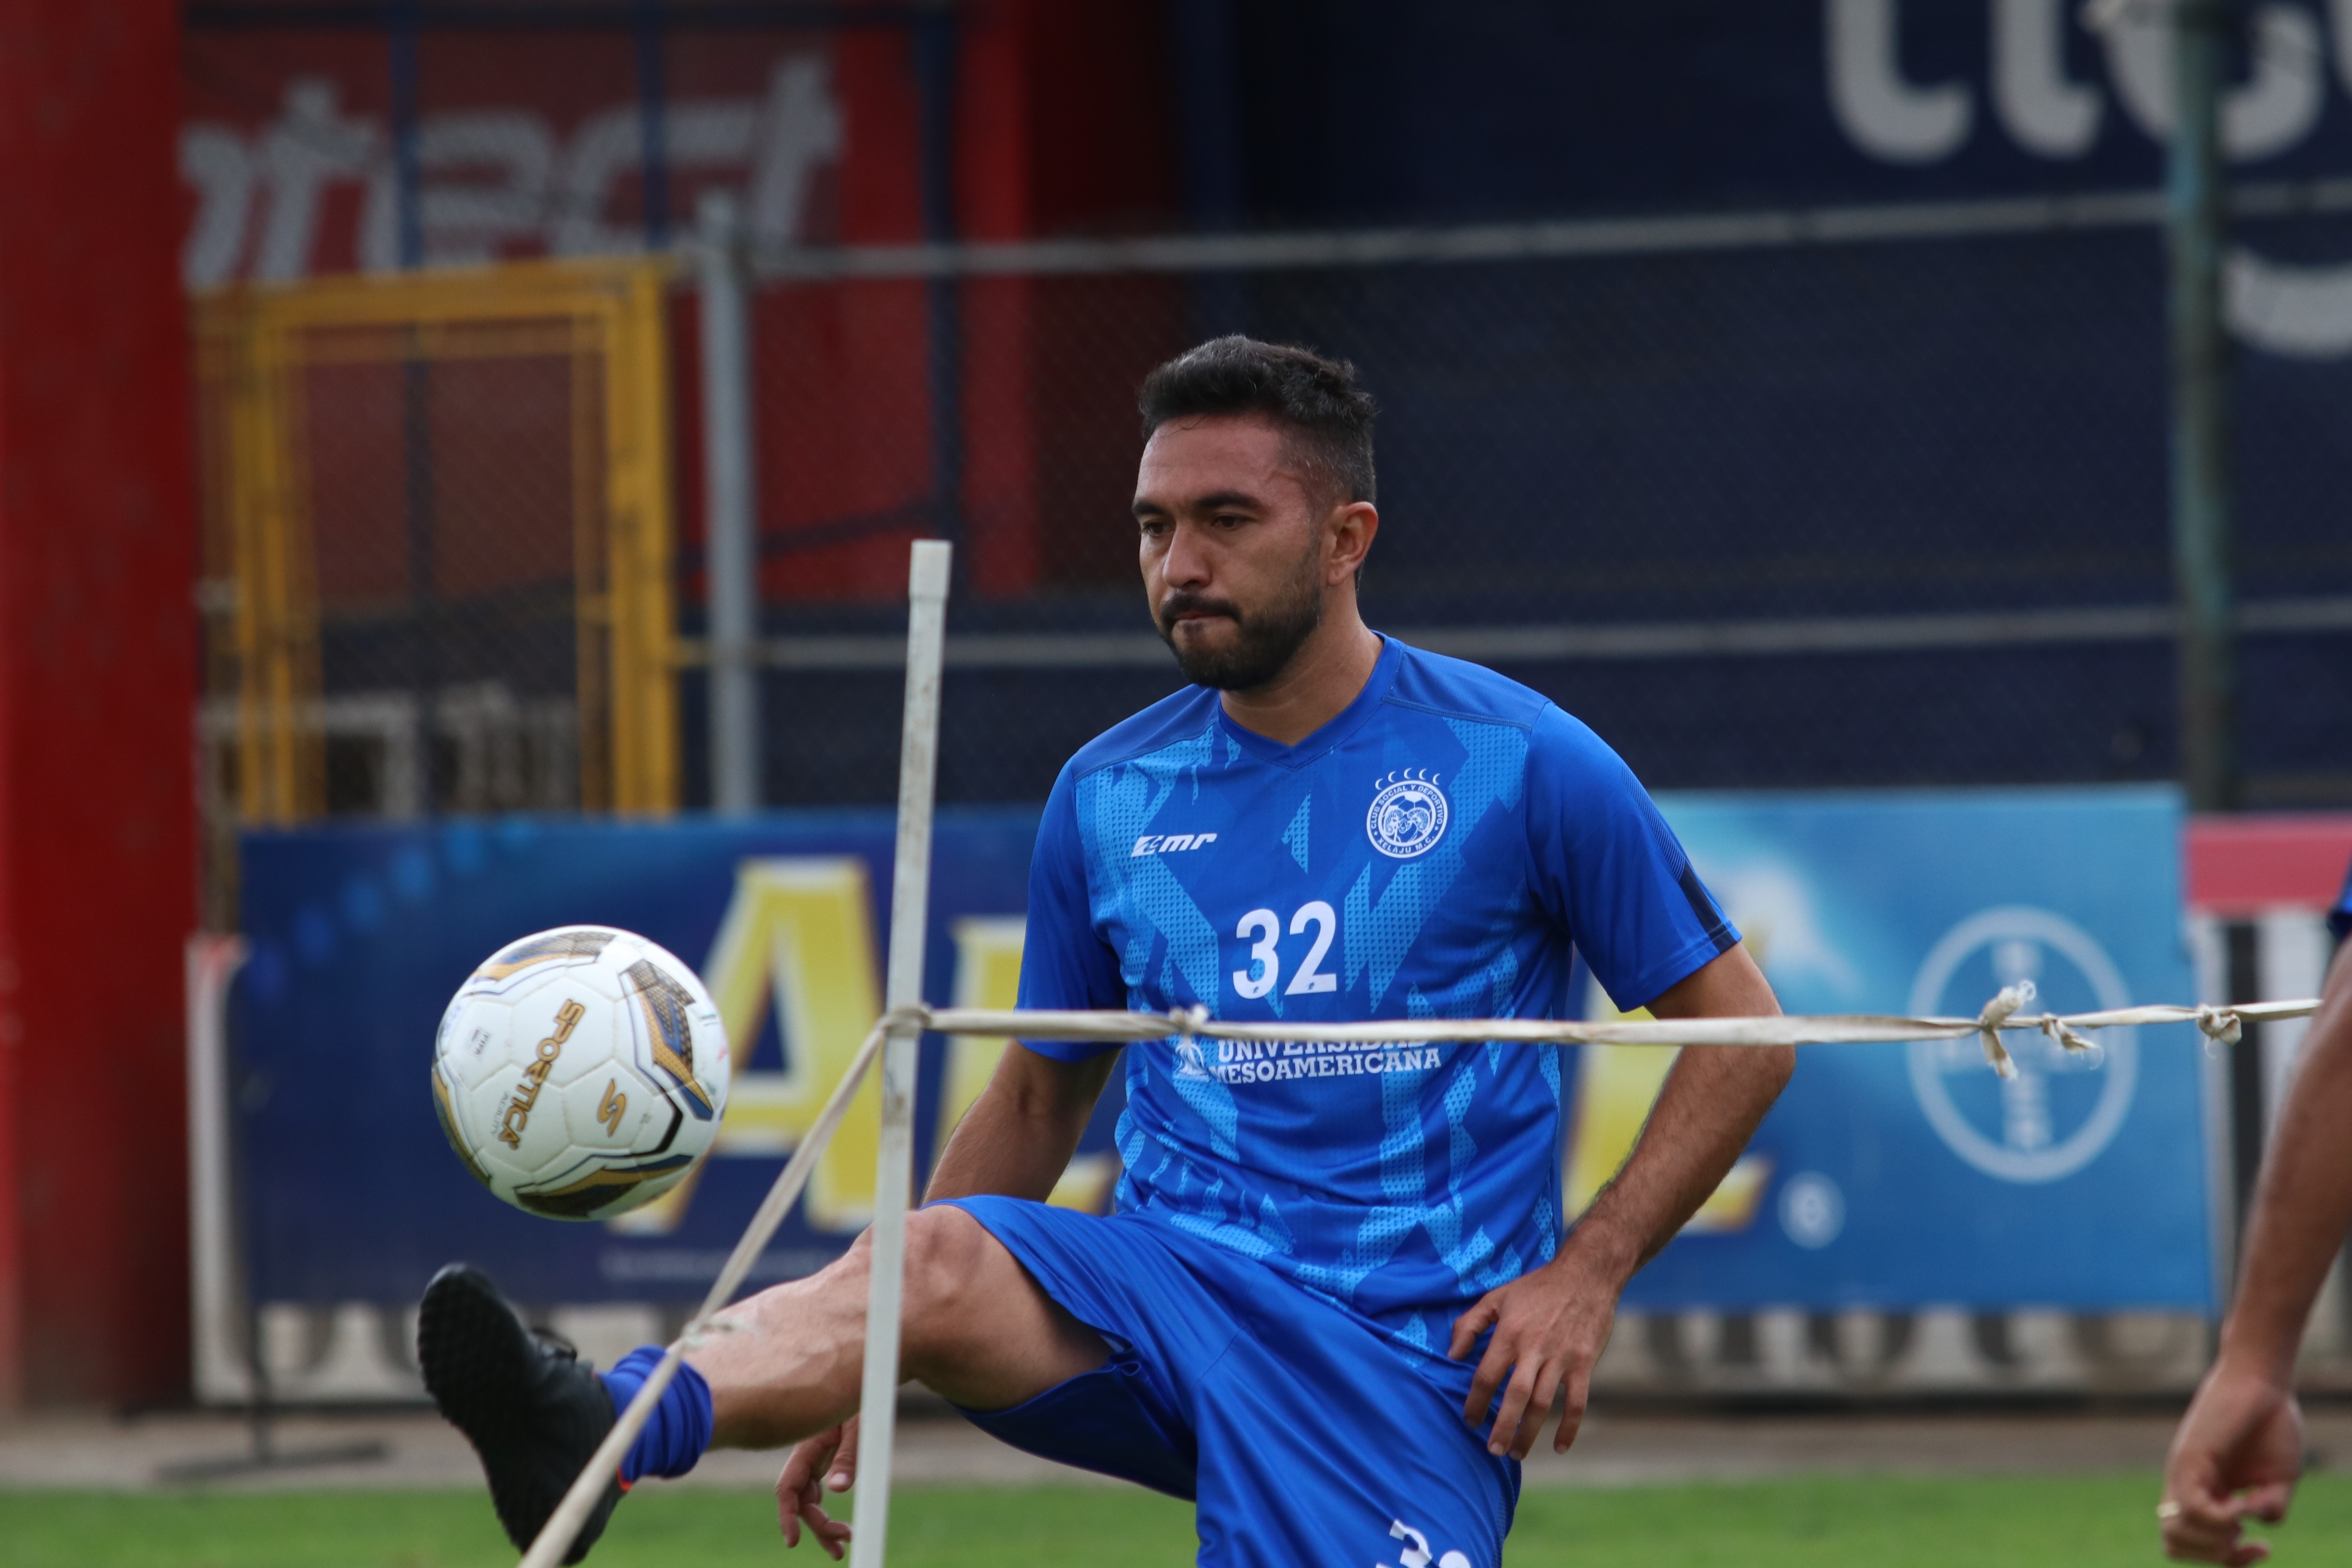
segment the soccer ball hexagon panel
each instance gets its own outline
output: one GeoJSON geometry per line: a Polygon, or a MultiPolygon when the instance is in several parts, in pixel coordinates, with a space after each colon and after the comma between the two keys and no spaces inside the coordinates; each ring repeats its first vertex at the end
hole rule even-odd
{"type": "Polygon", "coordinates": [[[432,1087],[444,1132],[470,1171],[500,1199],[537,1215],[575,1220],[605,1219],[647,1202],[681,1180],[710,1149],[723,1113],[730,1076],[730,1050],[717,1009],[693,969],[656,943],[614,927],[567,926],[525,937],[492,955],[459,988],[446,1011],[436,1040],[432,1087]]]}

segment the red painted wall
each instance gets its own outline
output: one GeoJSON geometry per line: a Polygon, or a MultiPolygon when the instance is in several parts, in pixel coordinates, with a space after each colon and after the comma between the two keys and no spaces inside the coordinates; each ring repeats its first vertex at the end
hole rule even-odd
{"type": "Polygon", "coordinates": [[[184,307],[174,263],[184,215],[174,163],[181,67],[175,0],[0,0],[0,1403],[151,1401],[181,1394],[187,1379],[181,951],[196,913],[190,721],[194,694],[194,551],[184,307]]]}
{"type": "MultiPolygon", "coordinates": [[[[983,594],[1132,577],[1132,540],[1120,520],[1134,459],[1132,392],[1144,371],[1181,344],[1185,292],[1167,279],[974,282],[964,290],[961,509],[970,580],[983,594]]],[[[763,290],[754,314],[762,529],[790,543],[767,559],[762,587],[775,600],[895,600],[903,591],[907,540],[932,530],[930,345],[920,283],[866,283],[763,290]]],[[[961,7],[954,127],[958,228],[971,239],[1167,229],[1180,215],[1165,16],[1152,0],[994,0],[961,7]]],[[[196,30],[186,47],[183,276],[191,286],[392,265],[385,46],[380,35],[292,28],[196,30]]],[[[824,32],[683,28],[670,38],[671,215],[682,227],[705,185],[737,190],[755,227],[808,243],[902,243],[921,238],[919,101],[910,37],[893,26],[824,32]]],[[[610,140],[636,101],[632,42],[619,30],[501,32],[427,32],[419,60],[425,256],[431,264],[632,247],[643,209],[633,139],[610,140]],[[474,151],[449,152],[466,123],[474,151]]],[[[698,543],[702,521],[691,298],[682,302],[674,340],[683,539],[698,543]]],[[[382,492],[378,477],[343,456],[313,478],[335,495],[382,492]]],[[[360,523],[363,505],[322,511],[360,523]]],[[[322,574],[338,541],[321,538],[322,574]]]]}
{"type": "MultiPolygon", "coordinates": [[[[1133,579],[1133,538],[1123,513],[1140,443],[1132,401],[1142,374],[1182,345],[1186,294],[1170,279],[970,280],[961,289],[962,569],[981,596],[1017,594],[1045,585],[1133,579]]],[[[895,600],[903,591],[907,541],[932,531],[929,348],[924,286],[897,280],[765,288],[754,306],[761,530],[809,542],[767,558],[761,585],[769,600],[895,600]]],[[[1087,233],[1163,232],[1180,221],[1163,16],[1157,5],[1080,0],[997,0],[962,11],[954,109],[955,215],[961,238],[995,241],[1087,233]]],[[[844,126],[837,179],[839,238],[847,244],[905,243],[921,238],[919,113],[910,42],[902,34],[845,34],[832,56],[844,126]]],[[[677,361],[683,452],[695,436],[690,348],[677,361]]],[[[699,477],[689,476],[681,513],[688,537],[699,536],[699,477]]]]}
{"type": "Polygon", "coordinates": [[[2332,906],[2344,886],[2352,856],[2352,813],[2282,814],[2194,818],[2186,834],[2186,897],[2192,910],[2226,918],[2249,918],[2280,908],[2326,909],[2332,906]]]}

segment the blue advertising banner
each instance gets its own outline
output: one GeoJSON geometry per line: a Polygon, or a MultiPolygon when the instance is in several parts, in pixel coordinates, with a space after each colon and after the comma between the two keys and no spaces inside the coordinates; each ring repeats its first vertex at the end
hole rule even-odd
{"type": "MultiPolygon", "coordinates": [[[[439,1264],[459,1257],[492,1265],[518,1298],[539,1302],[697,1299],[877,1011],[892,822],[886,812],[850,811],[656,825],[528,820],[253,833],[244,841],[244,915],[254,955],[234,995],[248,1246],[260,1300],[408,1301],[439,1264]],[[518,935],[574,922],[639,930],[699,967],[737,1045],[736,1076],[720,1139],[700,1181],[611,1225],[562,1224],[511,1210],[480,1189],[442,1143],[426,1083],[431,1041],[444,1003],[474,966],[518,935]]],[[[1997,1081],[1974,1045],[1814,1047],[1741,1163],[1685,1233],[1634,1281],[1634,1307],[1921,1305],[2209,1308],[2211,1291],[2196,1035],[2178,1029],[2108,1036],[2096,1064],[2021,1042],[2017,1080],[1997,1081]]],[[[1687,797],[1662,802],[1792,1011],[1975,1011],[2003,982],[2030,977],[2061,1010],[2191,994],[2179,926],[2179,805],[2167,789],[1817,797],[1687,797]]],[[[1034,810],[945,812],[939,825],[928,996],[965,1005],[1012,1005],[1034,810]]],[[[1570,1212],[1580,1210],[1630,1147],[1670,1058],[1644,1047],[1577,1052],[1563,1176],[1570,1212]]],[[[877,1117],[871,1095],[856,1109],[755,1279],[794,1278],[837,1254],[871,1212],[877,1117]]],[[[998,1042],[930,1040],[919,1088],[918,1154],[927,1164],[1002,1053],[998,1042]]],[[[1055,1200],[1099,1208],[1115,1177],[1113,1088],[1055,1200]]]]}
{"type": "MultiPolygon", "coordinates": [[[[1635,1307],[1945,1305],[2210,1309],[2214,1290],[2201,1102],[2200,1036],[2181,1027],[2103,1032],[2097,1061],[2070,1056],[2040,1035],[2011,1037],[2019,1075],[2003,1082],[1973,1041],[1802,1049],[1795,1076],[1732,1178],[1712,1209],[1636,1279],[1627,1299],[1635,1307]]],[[[1687,795],[1661,801],[1710,885],[1736,919],[1790,1013],[1891,1012],[1973,1016],[2005,983],[2032,979],[2042,1006],[2067,1012],[2195,995],[2182,933],[2178,795],[2160,789],[1895,793],[1778,798],[1687,795]]],[[[1601,1133],[1599,1064],[1624,1058],[1624,1048],[1596,1048],[1580,1065],[1580,1136],[1601,1133]]]]}

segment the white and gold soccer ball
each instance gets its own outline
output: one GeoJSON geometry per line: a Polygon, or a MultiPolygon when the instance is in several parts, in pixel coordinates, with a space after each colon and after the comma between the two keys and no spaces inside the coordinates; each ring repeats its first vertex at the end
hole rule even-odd
{"type": "Polygon", "coordinates": [[[499,1198],[533,1214],[570,1220],[602,1220],[644,1204],[681,1181],[711,1147],[723,1113],[730,1079],[730,1050],[716,1007],[691,967],[645,937],[606,926],[569,926],[530,936],[499,951],[465,980],[446,1011],[436,1038],[432,1092],[444,1132],[473,1174],[499,1198]]]}

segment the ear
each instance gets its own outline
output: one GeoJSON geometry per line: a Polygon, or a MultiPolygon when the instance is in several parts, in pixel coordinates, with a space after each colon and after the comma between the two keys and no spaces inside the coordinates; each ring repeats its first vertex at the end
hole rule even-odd
{"type": "Polygon", "coordinates": [[[1379,529],[1380,520],[1376,507],[1370,502],[1354,502],[1334,508],[1324,522],[1331,547],[1325,562],[1324,578],[1327,587],[1353,580],[1364,562],[1379,529]]]}

